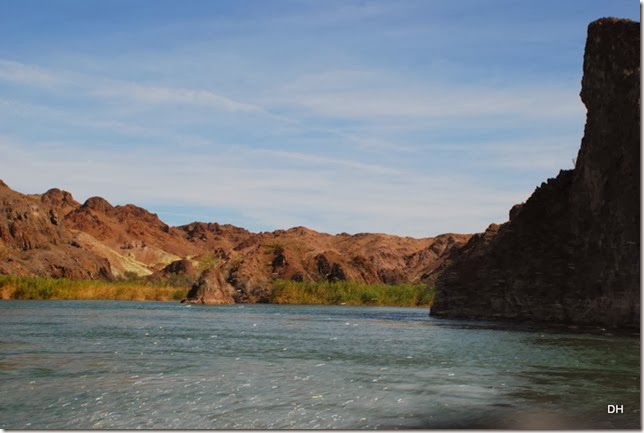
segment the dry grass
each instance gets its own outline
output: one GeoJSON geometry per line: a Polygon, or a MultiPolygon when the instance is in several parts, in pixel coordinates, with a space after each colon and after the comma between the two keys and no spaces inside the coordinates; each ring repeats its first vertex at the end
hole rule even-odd
{"type": "MultiPolygon", "coordinates": [[[[24,277],[0,275],[0,299],[69,300],[120,300],[143,301],[179,301],[187,295],[189,288],[174,286],[160,282],[151,282],[143,280],[113,282],[72,280],[64,278],[36,277],[24,277]]],[[[274,280],[272,284],[272,292],[271,303],[282,304],[370,305],[395,306],[431,306],[434,292],[433,288],[423,284],[399,284],[395,285],[375,284],[362,284],[350,281],[326,282],[274,280]]]]}
{"type": "Polygon", "coordinates": [[[143,283],[94,281],[73,280],[62,278],[58,279],[46,277],[24,277],[0,275],[0,299],[73,300],[121,300],[144,301],[178,301],[186,296],[188,288],[156,285],[150,285],[143,283]]]}

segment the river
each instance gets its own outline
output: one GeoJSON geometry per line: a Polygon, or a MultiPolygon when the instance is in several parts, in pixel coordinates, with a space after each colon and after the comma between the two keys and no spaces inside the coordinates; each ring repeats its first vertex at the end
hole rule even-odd
{"type": "Polygon", "coordinates": [[[426,309],[377,307],[256,305],[205,306],[155,302],[81,301],[0,301],[0,429],[281,429],[544,428],[640,428],[640,337],[601,330],[540,329],[501,323],[439,319],[428,316],[426,309]]]}

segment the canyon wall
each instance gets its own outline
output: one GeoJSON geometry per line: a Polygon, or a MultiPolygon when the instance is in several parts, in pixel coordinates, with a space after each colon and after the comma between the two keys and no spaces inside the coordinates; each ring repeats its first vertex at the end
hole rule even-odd
{"type": "Polygon", "coordinates": [[[587,109],[585,130],[574,170],[561,170],[558,176],[543,183],[526,202],[512,208],[509,221],[501,225],[491,225],[485,233],[474,235],[463,248],[452,253],[451,263],[437,280],[437,292],[431,315],[447,317],[527,320],[531,321],[629,327],[639,327],[640,307],[640,24],[627,20],[604,18],[590,23],[585,48],[581,98],[587,109]]]}

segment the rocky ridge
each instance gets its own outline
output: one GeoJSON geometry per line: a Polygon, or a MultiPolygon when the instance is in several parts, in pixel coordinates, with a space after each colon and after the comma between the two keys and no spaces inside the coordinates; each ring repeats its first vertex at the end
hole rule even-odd
{"type": "Polygon", "coordinates": [[[585,130],[574,170],[561,170],[558,176],[543,183],[524,204],[516,205],[510,212],[510,220],[502,225],[492,225],[483,233],[474,235],[462,249],[453,251],[451,264],[436,281],[437,292],[431,314],[435,316],[527,320],[533,321],[630,327],[639,327],[640,309],[640,23],[606,17],[589,24],[584,59],[581,99],[588,109],[585,130]]]}
{"type": "Polygon", "coordinates": [[[66,210],[78,205],[69,194],[53,189],[42,195],[24,195],[11,190],[4,182],[0,181],[0,274],[33,275],[44,275],[79,279],[112,278],[109,260],[89,251],[84,242],[78,239],[77,233],[65,225],[64,218],[66,210]]]}
{"type": "Polygon", "coordinates": [[[159,281],[177,281],[194,286],[188,301],[202,303],[263,302],[270,297],[270,282],[275,279],[326,281],[347,280],[370,283],[432,282],[451,250],[463,245],[470,235],[446,234],[431,238],[419,239],[381,234],[331,235],[314,231],[304,227],[257,233],[227,224],[197,222],[177,227],[169,227],[154,214],[134,205],[114,206],[101,197],[91,197],[81,204],[68,192],[54,188],[43,194],[25,195],[12,190],[2,181],[0,190],[0,274],[65,277],[77,279],[100,279],[146,278],[159,281]]]}

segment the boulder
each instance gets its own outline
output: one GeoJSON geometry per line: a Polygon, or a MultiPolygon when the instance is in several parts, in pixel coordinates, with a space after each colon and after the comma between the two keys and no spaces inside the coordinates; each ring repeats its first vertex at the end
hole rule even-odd
{"type": "Polygon", "coordinates": [[[205,304],[234,304],[233,294],[235,293],[235,289],[226,280],[221,270],[215,267],[203,272],[197,281],[190,290],[186,298],[181,301],[182,303],[205,304]]]}

